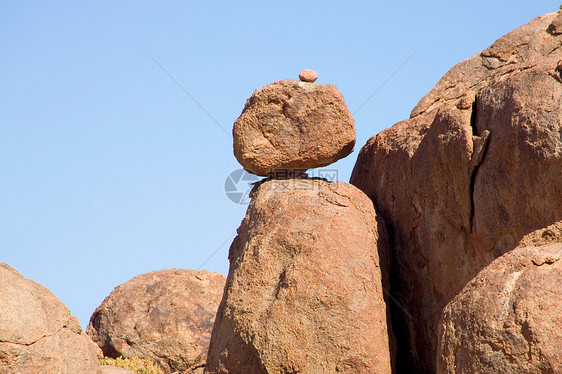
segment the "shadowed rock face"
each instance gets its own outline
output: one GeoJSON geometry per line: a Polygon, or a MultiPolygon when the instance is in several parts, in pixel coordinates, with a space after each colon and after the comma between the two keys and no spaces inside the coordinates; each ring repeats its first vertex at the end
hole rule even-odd
{"type": "Polygon", "coordinates": [[[5,374],[37,373],[54,374],[73,374],[77,373],[92,374],[99,374],[101,371],[95,347],[89,338],[82,330],[76,317],[72,316],[66,306],[46,288],[31,280],[24,277],[6,263],[0,263],[0,373],[5,374]]]}
{"type": "Polygon", "coordinates": [[[90,320],[87,332],[102,349],[106,356],[114,358],[121,356],[125,358],[139,357],[149,359],[157,363],[168,373],[176,371],[183,373],[201,372],[206,360],[206,355],[216,311],[221,299],[226,277],[222,274],[205,271],[171,269],[152,272],[138,276],[116,288],[95,311],[90,320]]]}
{"type": "Polygon", "coordinates": [[[329,183],[322,180],[300,179],[268,180],[255,187],[252,193],[252,201],[230,249],[230,269],[224,294],[213,331],[206,369],[207,373],[255,374],[270,373],[391,373],[391,362],[387,324],[387,310],[383,295],[379,254],[381,254],[384,275],[386,268],[387,237],[384,226],[380,226],[371,201],[355,187],[344,183],[329,183]]]}
{"type": "Polygon", "coordinates": [[[560,351],[562,342],[562,244],[550,244],[540,247],[525,247],[514,250],[498,258],[485,268],[445,307],[440,328],[437,362],[437,373],[441,374],[480,373],[484,374],[509,373],[562,373],[562,355],[560,351]]]}
{"type": "Polygon", "coordinates": [[[501,38],[486,50],[455,66],[420,102],[412,112],[411,118],[381,132],[369,140],[360,153],[350,181],[367,194],[388,226],[393,254],[391,277],[393,304],[393,328],[398,340],[398,372],[434,372],[438,321],[444,306],[484,267],[497,257],[516,247],[524,235],[562,220],[562,83],[558,63],[562,56],[562,35],[550,32],[550,25],[562,19],[560,13],[552,13],[538,18],[501,38]]]}
{"type": "Polygon", "coordinates": [[[350,154],[353,150],[355,142],[355,133],[354,120],[345,103],[343,96],[334,85],[323,85],[288,79],[273,83],[255,91],[247,101],[243,112],[235,122],[233,130],[234,154],[245,170],[258,175],[266,176],[282,170],[297,169],[308,169],[328,165],[350,154]]]}

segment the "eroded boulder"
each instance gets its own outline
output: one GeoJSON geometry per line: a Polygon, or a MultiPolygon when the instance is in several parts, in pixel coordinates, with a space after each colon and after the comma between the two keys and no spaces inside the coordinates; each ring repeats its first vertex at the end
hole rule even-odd
{"type": "Polygon", "coordinates": [[[275,82],[255,91],[248,100],[240,117],[235,121],[233,130],[234,154],[246,171],[259,175],[266,176],[288,170],[304,170],[328,165],[350,154],[353,150],[355,142],[355,133],[354,120],[345,103],[342,95],[334,85],[323,85],[289,79],[275,82]]]}
{"type": "Polygon", "coordinates": [[[391,362],[387,324],[387,309],[383,295],[379,258],[381,258],[383,279],[387,268],[387,233],[376,215],[371,201],[355,187],[344,183],[329,183],[322,180],[302,179],[272,180],[263,182],[252,190],[252,201],[230,249],[230,269],[224,296],[218,311],[210,345],[206,373],[245,373],[249,374],[282,373],[391,373],[391,362]]]}
{"type": "Polygon", "coordinates": [[[562,309],[562,244],[549,244],[539,247],[525,247],[514,250],[498,258],[485,268],[445,307],[440,326],[440,342],[437,357],[437,373],[457,374],[464,373],[498,374],[525,373],[562,373],[562,309]]]}
{"type": "Polygon", "coordinates": [[[92,374],[100,374],[101,370],[96,350],[90,339],[83,331],[76,317],[72,316],[67,307],[46,288],[35,282],[24,277],[6,263],[0,263],[0,373],[5,374],[37,373],[52,374],[73,374],[77,373],[92,374]]]}
{"type": "Polygon", "coordinates": [[[221,299],[226,277],[222,274],[205,271],[170,269],[151,272],[138,276],[119,286],[104,300],[91,317],[87,332],[96,343],[100,346],[107,357],[116,358],[121,356],[125,358],[139,357],[151,360],[163,368],[166,373],[178,372],[183,373],[201,372],[205,364],[210,337],[216,312],[221,299]]]}
{"type": "Polygon", "coordinates": [[[558,63],[562,56],[562,35],[548,32],[551,24],[562,17],[561,12],[543,15],[496,41],[493,46],[452,68],[414,109],[410,119],[401,122],[371,138],[361,150],[350,181],[371,197],[378,212],[388,225],[392,240],[393,266],[391,273],[393,304],[393,328],[398,340],[398,372],[434,372],[435,366],[438,321],[444,306],[484,267],[499,256],[515,248],[525,235],[562,220],[562,83],[558,63]]]}

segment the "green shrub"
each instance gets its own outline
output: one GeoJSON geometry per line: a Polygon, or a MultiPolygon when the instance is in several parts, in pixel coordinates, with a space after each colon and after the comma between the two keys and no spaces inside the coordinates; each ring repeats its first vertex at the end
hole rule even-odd
{"type": "Polygon", "coordinates": [[[104,365],[116,366],[117,367],[129,370],[138,374],[165,374],[164,371],[151,361],[147,359],[136,357],[125,359],[121,357],[114,359],[106,357],[101,360],[101,364],[104,365]]]}

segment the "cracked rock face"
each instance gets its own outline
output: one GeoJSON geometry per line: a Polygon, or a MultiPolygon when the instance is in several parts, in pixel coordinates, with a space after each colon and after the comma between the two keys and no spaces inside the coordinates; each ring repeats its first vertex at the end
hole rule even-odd
{"type": "Polygon", "coordinates": [[[234,154],[246,171],[259,175],[266,176],[285,170],[298,169],[304,170],[328,165],[350,154],[353,150],[355,142],[355,133],[354,120],[345,103],[342,95],[334,85],[323,85],[288,79],[273,83],[254,92],[248,100],[240,117],[235,121],[233,130],[234,154]]]}
{"type": "Polygon", "coordinates": [[[562,243],[545,245],[540,247],[525,247],[514,250],[498,258],[485,268],[445,307],[440,326],[440,341],[437,359],[437,373],[441,374],[480,373],[484,374],[509,373],[562,373],[562,309],[562,243]]]}
{"type": "Polygon", "coordinates": [[[119,286],[104,300],[91,317],[87,332],[102,349],[105,355],[114,358],[121,356],[125,358],[139,357],[149,359],[158,364],[168,373],[178,372],[183,373],[202,373],[205,362],[212,328],[216,312],[221,299],[226,277],[222,274],[205,271],[171,269],[152,272],[138,276],[119,286]]]}
{"type": "Polygon", "coordinates": [[[360,153],[350,181],[367,194],[388,226],[392,240],[393,266],[390,273],[393,299],[397,302],[392,304],[393,327],[398,343],[398,372],[434,372],[439,317],[445,305],[483,268],[496,258],[515,248],[525,235],[562,220],[562,82],[557,65],[562,56],[562,36],[547,31],[552,23],[562,16],[557,12],[540,17],[499,39],[492,46],[451,69],[414,109],[411,118],[401,122],[371,138],[360,153]]]}
{"type": "Polygon", "coordinates": [[[24,277],[6,263],[0,263],[0,373],[5,374],[35,373],[56,374],[73,374],[77,373],[92,374],[99,374],[101,371],[95,347],[88,336],[84,334],[76,317],[72,316],[67,307],[46,288],[31,280],[24,277]]]}
{"type": "Polygon", "coordinates": [[[264,181],[253,189],[251,203],[230,249],[230,269],[224,296],[217,314],[209,351],[206,373],[258,374],[273,373],[392,373],[387,322],[387,310],[383,295],[379,257],[380,253],[384,278],[387,256],[387,239],[384,225],[379,224],[371,201],[355,187],[344,183],[329,183],[322,180],[303,179],[273,180],[264,181]]]}

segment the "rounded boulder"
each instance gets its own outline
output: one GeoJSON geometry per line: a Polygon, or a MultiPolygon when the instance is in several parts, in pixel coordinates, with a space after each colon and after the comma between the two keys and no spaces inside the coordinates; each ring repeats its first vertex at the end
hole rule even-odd
{"type": "Polygon", "coordinates": [[[355,131],[354,120],[345,103],[343,96],[334,85],[322,85],[288,79],[273,83],[255,91],[247,101],[243,112],[235,122],[233,130],[234,154],[245,170],[254,174],[264,176],[272,175],[279,171],[294,170],[304,170],[328,165],[350,154],[353,150],[355,143],[355,131]]]}
{"type": "Polygon", "coordinates": [[[562,355],[560,351],[562,344],[562,312],[560,308],[562,304],[562,244],[555,243],[536,247],[524,247],[516,249],[498,258],[480,272],[444,309],[440,329],[440,339],[437,357],[437,373],[459,374],[464,373],[562,373],[562,355]]]}
{"type": "Polygon", "coordinates": [[[210,337],[215,317],[222,295],[226,277],[218,273],[180,269],[171,269],[152,272],[138,276],[119,286],[108,296],[92,315],[87,331],[88,335],[102,348],[105,356],[113,358],[121,357],[128,358],[138,357],[148,359],[158,364],[167,373],[179,372],[184,373],[198,372],[205,364],[210,337]]]}
{"type": "Polygon", "coordinates": [[[35,373],[52,374],[100,374],[101,370],[95,346],[83,331],[76,317],[72,316],[67,307],[46,288],[39,284],[24,277],[6,263],[0,263],[0,373],[5,374],[35,373]]]}

